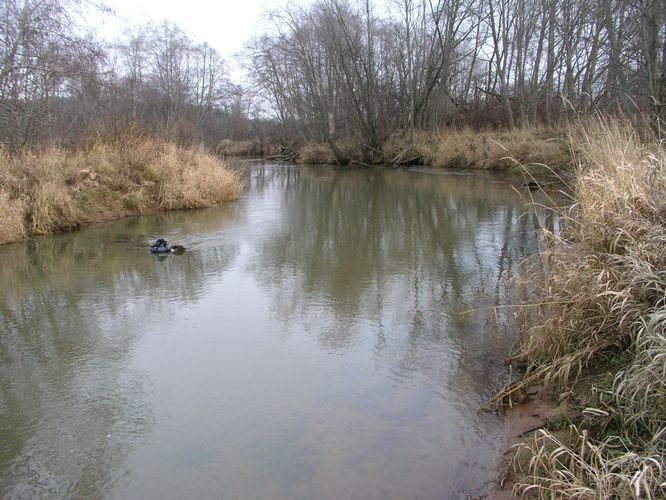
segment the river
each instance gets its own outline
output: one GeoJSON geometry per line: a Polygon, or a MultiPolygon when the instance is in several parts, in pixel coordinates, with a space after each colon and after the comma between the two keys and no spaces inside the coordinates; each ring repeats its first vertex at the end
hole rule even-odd
{"type": "Polygon", "coordinates": [[[492,309],[507,302],[505,277],[520,257],[535,252],[538,225],[553,223],[548,214],[529,212],[523,198],[503,179],[490,175],[378,169],[303,168],[294,166],[254,165],[247,174],[247,186],[240,200],[216,208],[137,217],[88,227],[76,233],[37,238],[0,249],[0,498],[361,498],[365,499],[456,498],[489,492],[503,445],[502,423],[498,415],[480,411],[507,374],[502,362],[514,339],[502,309],[492,309]],[[189,249],[184,255],[160,258],[147,252],[147,241],[162,236],[189,249]]]}

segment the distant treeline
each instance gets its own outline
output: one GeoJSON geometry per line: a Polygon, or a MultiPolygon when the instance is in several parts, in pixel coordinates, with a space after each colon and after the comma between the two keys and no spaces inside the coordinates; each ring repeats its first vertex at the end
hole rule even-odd
{"type": "Polygon", "coordinates": [[[0,3],[0,141],[8,150],[36,144],[74,144],[94,133],[132,129],[182,144],[202,142],[214,147],[223,139],[239,140],[258,139],[260,143],[327,142],[338,160],[346,160],[340,143],[356,140],[366,161],[377,161],[386,142],[415,130],[432,131],[445,127],[508,128],[557,123],[570,117],[595,111],[641,114],[657,127],[666,114],[666,2],[659,0],[451,0],[316,0],[305,7],[290,6],[272,13],[264,35],[248,43],[247,52],[253,85],[245,89],[231,83],[220,54],[208,44],[196,42],[180,29],[167,23],[134,28],[110,45],[81,29],[84,10],[95,8],[75,0],[5,0],[0,3]]]}
{"type": "MultiPolygon", "coordinates": [[[[214,145],[222,137],[240,139],[250,134],[240,88],[230,83],[220,54],[207,44],[195,42],[178,27],[166,23],[130,29],[121,39],[111,44],[101,42],[94,33],[86,33],[82,27],[83,15],[93,7],[65,0],[3,0],[0,4],[0,142],[14,151],[24,146],[44,143],[74,145],[94,132],[125,131],[130,124],[138,131],[181,143],[204,142],[214,145]]],[[[106,15],[96,9],[92,15],[106,15]]]]}
{"type": "Polygon", "coordinates": [[[339,157],[344,154],[336,145],[341,138],[360,139],[368,160],[381,154],[382,144],[396,131],[431,130],[450,125],[480,127],[519,127],[548,124],[597,110],[645,115],[654,126],[665,117],[666,85],[666,2],[650,0],[394,0],[374,3],[369,0],[317,0],[307,7],[288,7],[273,13],[270,32],[252,43],[253,79],[274,111],[282,136],[308,142],[328,142],[339,157]]]}

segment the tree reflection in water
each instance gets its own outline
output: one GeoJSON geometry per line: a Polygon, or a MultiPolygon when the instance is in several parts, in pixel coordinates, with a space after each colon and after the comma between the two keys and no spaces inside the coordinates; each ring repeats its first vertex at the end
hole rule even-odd
{"type": "Polygon", "coordinates": [[[248,173],[248,188],[240,201],[214,209],[135,218],[85,229],[79,233],[38,239],[0,249],[0,394],[0,497],[78,497],[209,496],[247,497],[368,496],[396,497],[480,494],[486,491],[479,478],[492,478],[500,431],[496,417],[476,412],[491,394],[493,382],[504,375],[501,363],[512,341],[502,312],[496,316],[492,307],[506,303],[506,287],[501,282],[519,258],[536,248],[535,231],[540,225],[557,223],[546,213],[526,213],[525,204],[506,183],[490,176],[429,174],[390,170],[255,166],[248,173]],[[147,252],[147,241],[161,235],[188,248],[187,253],[160,261],[147,252]]]}

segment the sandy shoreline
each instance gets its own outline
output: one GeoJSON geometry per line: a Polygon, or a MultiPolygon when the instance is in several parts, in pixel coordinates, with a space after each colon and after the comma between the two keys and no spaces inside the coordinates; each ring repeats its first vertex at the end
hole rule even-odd
{"type": "Polygon", "coordinates": [[[567,408],[567,401],[562,401],[559,405],[543,395],[535,388],[530,392],[528,401],[505,410],[503,417],[504,427],[504,451],[498,467],[498,478],[496,486],[488,496],[489,500],[503,500],[519,498],[513,495],[512,490],[515,479],[512,472],[511,467],[514,454],[514,447],[535,431],[543,427],[547,421],[565,412],[567,408]]]}

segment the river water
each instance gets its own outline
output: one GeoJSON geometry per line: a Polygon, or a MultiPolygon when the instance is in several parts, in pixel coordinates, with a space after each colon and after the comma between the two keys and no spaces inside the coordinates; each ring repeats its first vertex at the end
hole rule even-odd
{"type": "Polygon", "coordinates": [[[506,374],[502,361],[513,341],[501,311],[506,284],[500,279],[521,256],[534,252],[538,224],[548,223],[548,215],[527,212],[525,201],[504,180],[490,176],[392,170],[313,168],[261,165],[251,167],[242,200],[211,209],[139,217],[88,227],[78,233],[44,237],[0,249],[0,498],[396,498],[456,498],[488,492],[503,445],[501,421],[496,415],[480,411],[506,374]],[[189,248],[184,255],[159,258],[147,252],[147,240],[161,236],[189,248]]]}

